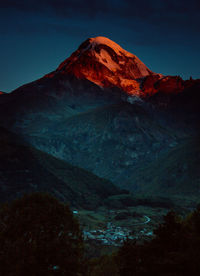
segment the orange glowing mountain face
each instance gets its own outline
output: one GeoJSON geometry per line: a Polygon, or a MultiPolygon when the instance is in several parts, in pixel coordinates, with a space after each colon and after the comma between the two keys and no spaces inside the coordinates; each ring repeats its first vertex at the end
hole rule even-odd
{"type": "Polygon", "coordinates": [[[71,74],[75,75],[78,79],[86,79],[102,87],[118,87],[120,88],[129,94],[134,95],[140,95],[141,89],[141,79],[151,75],[157,75],[160,79],[161,75],[153,73],[142,61],[140,61],[138,57],[128,52],[122,48],[117,44],[109,39],[104,37],[98,37],[94,38],[88,38],[85,42],[81,44],[77,51],[76,51],[68,58],[63,62],[59,66],[56,71],[46,76],[50,77],[57,73],[66,74],[71,74]]]}
{"type": "Polygon", "coordinates": [[[59,67],[53,72],[45,76],[45,78],[51,78],[57,75],[73,75],[79,79],[86,79],[94,83],[103,88],[117,87],[124,91],[127,94],[132,96],[147,97],[151,96],[158,92],[167,93],[178,93],[184,90],[185,86],[184,82],[180,77],[164,76],[160,74],[152,72],[138,57],[133,54],[128,52],[111,40],[105,37],[97,37],[93,38],[90,38],[83,42],[79,47],[72,55],[59,65],[59,67]]]}

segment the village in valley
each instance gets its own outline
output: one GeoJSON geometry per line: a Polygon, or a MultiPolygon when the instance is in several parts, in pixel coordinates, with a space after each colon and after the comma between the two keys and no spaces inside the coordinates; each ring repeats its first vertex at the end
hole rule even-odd
{"type": "Polygon", "coordinates": [[[154,232],[150,231],[146,231],[148,230],[145,228],[138,233],[134,235],[133,235],[132,231],[126,228],[121,228],[123,227],[113,225],[111,222],[109,224],[108,222],[107,228],[102,230],[101,229],[88,231],[83,231],[85,241],[86,240],[95,240],[105,245],[111,245],[118,246],[122,244],[125,239],[136,239],[136,240],[145,236],[152,236],[154,232]]]}
{"type": "MultiPolygon", "coordinates": [[[[127,239],[138,240],[146,237],[147,238],[151,238],[153,235],[153,231],[149,231],[148,227],[144,227],[152,220],[147,216],[143,216],[143,221],[141,222],[135,223],[135,227],[134,231],[128,227],[124,227],[116,225],[113,222],[109,221],[104,227],[100,228],[93,229],[83,228],[83,234],[84,240],[89,241],[95,241],[99,243],[104,245],[115,246],[120,246],[123,242],[123,241],[127,239]],[[140,226],[139,228],[137,227],[140,226]]],[[[74,214],[78,215],[78,211],[73,211],[74,214]]]]}

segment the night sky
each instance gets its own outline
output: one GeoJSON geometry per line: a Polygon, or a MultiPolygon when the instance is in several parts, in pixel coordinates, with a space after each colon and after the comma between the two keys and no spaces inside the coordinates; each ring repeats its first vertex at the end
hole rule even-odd
{"type": "Polygon", "coordinates": [[[0,90],[8,92],[16,88],[21,85],[34,80],[53,70],[76,49],[85,40],[89,37],[101,36],[105,36],[113,40],[129,51],[135,54],[154,72],[172,75],[180,75],[185,79],[191,77],[200,79],[200,0],[194,0],[187,1],[183,0],[140,0],[136,1],[132,0],[92,0],[69,0],[0,0],[0,90]]]}

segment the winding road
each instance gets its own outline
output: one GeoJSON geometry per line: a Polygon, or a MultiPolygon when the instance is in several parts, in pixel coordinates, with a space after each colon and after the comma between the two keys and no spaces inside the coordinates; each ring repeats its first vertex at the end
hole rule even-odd
{"type": "Polygon", "coordinates": [[[139,225],[143,225],[148,224],[151,220],[148,216],[144,216],[145,220],[146,218],[145,222],[142,222],[133,224],[134,226],[139,225]]]}

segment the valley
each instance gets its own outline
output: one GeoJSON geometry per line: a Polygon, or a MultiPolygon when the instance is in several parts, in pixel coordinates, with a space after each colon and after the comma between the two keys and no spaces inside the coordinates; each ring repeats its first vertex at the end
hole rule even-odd
{"type": "MultiPolygon", "coordinates": [[[[105,252],[111,252],[121,245],[127,238],[142,243],[140,242],[151,240],[154,236],[153,231],[163,222],[163,218],[171,209],[169,208],[157,207],[137,205],[137,206],[128,207],[121,209],[109,209],[105,206],[100,207],[95,210],[83,210],[75,211],[74,216],[79,220],[83,234],[84,239],[86,243],[89,246],[96,248],[97,252],[96,254],[99,256],[105,252]]],[[[173,209],[178,213],[184,217],[195,208],[192,206],[183,207],[176,205],[173,209]]]]}

